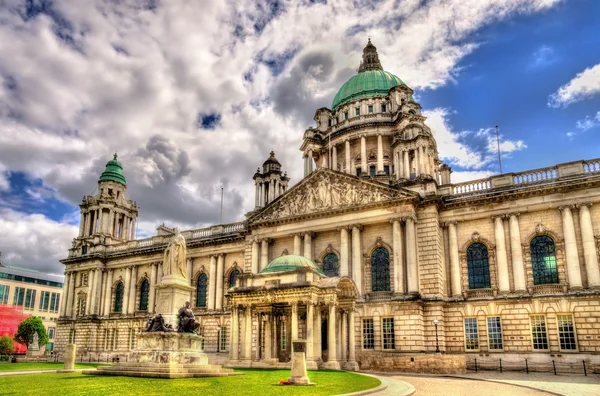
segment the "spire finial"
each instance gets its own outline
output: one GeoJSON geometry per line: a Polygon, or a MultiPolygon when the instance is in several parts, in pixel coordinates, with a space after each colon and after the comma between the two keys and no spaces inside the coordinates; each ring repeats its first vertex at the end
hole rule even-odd
{"type": "Polygon", "coordinates": [[[115,152],[114,155],[113,159],[116,160],[117,160],[118,154],[117,156],[117,152],[115,152]]]}
{"type": "Polygon", "coordinates": [[[275,155],[274,151],[272,150],[271,149],[270,156],[270,157],[274,157],[275,155]]]}
{"type": "Polygon", "coordinates": [[[376,47],[371,43],[370,36],[368,39],[368,43],[363,50],[363,55],[362,60],[360,64],[358,72],[360,73],[365,71],[374,70],[383,70],[383,69],[379,60],[376,47]]]}

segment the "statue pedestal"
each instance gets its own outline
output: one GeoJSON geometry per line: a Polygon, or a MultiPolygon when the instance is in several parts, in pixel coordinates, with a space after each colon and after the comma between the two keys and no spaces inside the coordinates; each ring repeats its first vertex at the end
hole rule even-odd
{"type": "Polygon", "coordinates": [[[311,383],[307,375],[306,361],[305,357],[306,345],[306,341],[293,341],[292,344],[293,349],[292,356],[292,363],[291,374],[288,380],[291,384],[296,385],[314,385],[314,383],[311,383]]]}
{"type": "Polygon", "coordinates": [[[187,364],[208,365],[208,359],[203,350],[203,336],[190,333],[162,332],[143,332],[138,335],[138,346],[130,355],[129,361],[137,363],[168,363],[187,364]]]}
{"type": "Polygon", "coordinates": [[[156,285],[157,292],[156,309],[155,311],[161,313],[164,319],[166,324],[170,324],[175,329],[177,329],[177,321],[178,311],[186,302],[190,300],[190,294],[194,289],[190,286],[187,279],[176,275],[172,275],[168,276],[164,276],[160,284],[156,285]]]}

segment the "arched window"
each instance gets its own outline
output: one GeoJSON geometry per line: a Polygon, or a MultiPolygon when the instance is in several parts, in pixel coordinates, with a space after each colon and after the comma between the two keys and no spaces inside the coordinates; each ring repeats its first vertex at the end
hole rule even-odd
{"type": "Polygon", "coordinates": [[[203,273],[198,276],[196,287],[196,302],[195,306],[205,308],[206,306],[207,284],[207,275],[203,273]]]}
{"type": "Polygon", "coordinates": [[[235,287],[237,278],[240,274],[240,272],[237,268],[230,273],[228,282],[229,286],[229,288],[234,287],[235,287]]]}
{"type": "Polygon", "coordinates": [[[116,285],[115,292],[114,309],[112,310],[116,313],[121,313],[123,304],[124,287],[122,282],[120,282],[116,285]]]}
{"type": "Polygon", "coordinates": [[[468,280],[469,278],[469,289],[491,288],[488,254],[487,247],[481,243],[473,243],[468,247],[467,252],[468,280]]]}
{"type": "Polygon", "coordinates": [[[142,311],[147,311],[148,309],[148,303],[150,288],[150,284],[148,280],[144,279],[141,285],[140,289],[139,310],[142,311]]]}
{"type": "Polygon", "coordinates": [[[530,244],[531,257],[534,285],[549,284],[555,284],[559,283],[555,250],[555,244],[552,238],[545,235],[534,237],[530,244]]]}
{"type": "Polygon", "coordinates": [[[322,269],[324,274],[328,277],[335,277],[339,276],[339,261],[338,256],[332,253],[328,253],[323,259],[323,267],[322,269]]]}
{"type": "Polygon", "coordinates": [[[390,291],[390,276],[389,253],[387,249],[381,247],[374,250],[371,255],[372,292],[383,291],[390,291]]]}

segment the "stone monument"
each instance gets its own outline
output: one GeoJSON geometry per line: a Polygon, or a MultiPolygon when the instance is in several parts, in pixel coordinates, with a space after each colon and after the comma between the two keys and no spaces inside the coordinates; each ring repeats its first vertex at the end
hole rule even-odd
{"type": "Polygon", "coordinates": [[[289,383],[293,385],[316,385],[313,383],[311,383],[307,375],[306,360],[306,340],[298,340],[296,341],[292,341],[292,361],[291,374],[288,380],[289,383]]]}
{"type": "Polygon", "coordinates": [[[100,367],[96,370],[85,370],[83,374],[136,376],[162,378],[180,378],[237,375],[233,370],[214,365],[209,365],[207,356],[203,349],[203,336],[197,333],[200,323],[196,321],[193,311],[188,300],[193,289],[189,284],[186,263],[186,240],[179,230],[175,228],[175,234],[165,250],[162,264],[163,276],[156,288],[158,293],[156,310],[157,314],[149,319],[143,332],[138,335],[137,348],[129,354],[127,362],[121,362],[109,367],[100,367]]]}
{"type": "Polygon", "coordinates": [[[76,357],[76,345],[74,344],[67,344],[65,349],[64,360],[64,368],[56,371],[62,373],[75,371],[74,369],[74,365],[76,357]]]}

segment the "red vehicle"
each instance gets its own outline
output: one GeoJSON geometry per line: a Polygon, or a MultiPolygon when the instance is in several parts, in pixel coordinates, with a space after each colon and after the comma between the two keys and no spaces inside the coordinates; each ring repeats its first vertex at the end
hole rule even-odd
{"type": "MultiPolygon", "coordinates": [[[[30,316],[23,313],[22,307],[16,307],[12,305],[0,304],[0,336],[8,335],[12,338],[17,331],[19,323],[30,316]]],[[[18,354],[26,354],[27,348],[25,345],[15,342],[13,353],[18,354]]]]}

